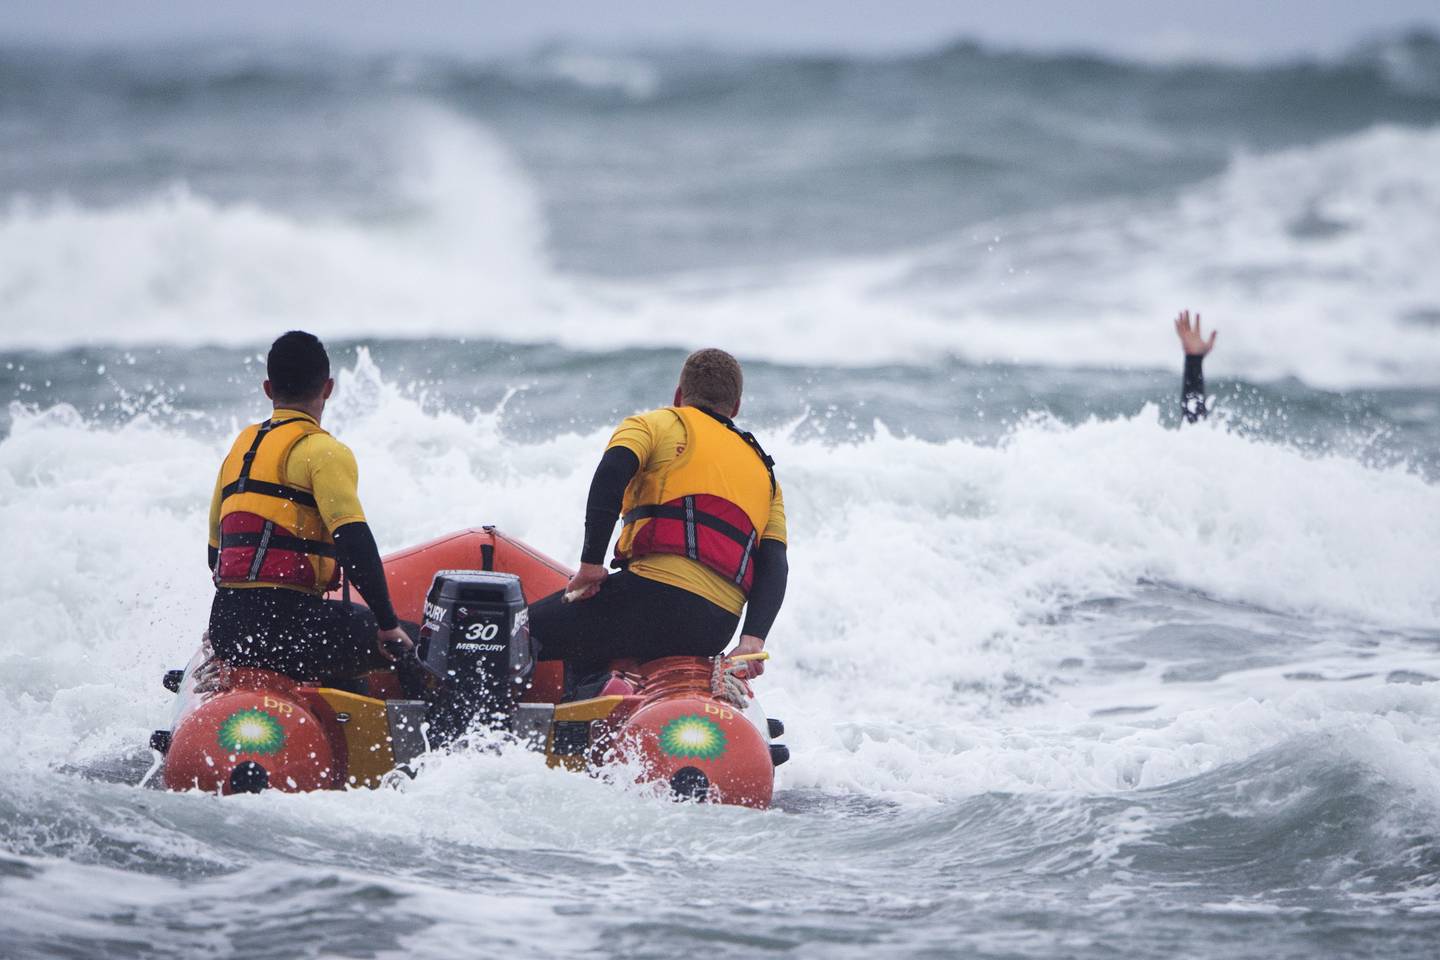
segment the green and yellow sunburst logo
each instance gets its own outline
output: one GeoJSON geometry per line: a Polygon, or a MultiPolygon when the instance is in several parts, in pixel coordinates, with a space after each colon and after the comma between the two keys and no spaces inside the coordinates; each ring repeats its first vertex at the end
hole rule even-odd
{"type": "Polygon", "coordinates": [[[718,724],[700,714],[691,714],[674,718],[661,729],[659,741],[661,748],[671,756],[707,760],[715,759],[725,753],[727,743],[725,733],[718,724]]]}
{"type": "Polygon", "coordinates": [[[286,740],[282,725],[270,714],[255,707],[235,712],[220,725],[217,738],[220,745],[229,752],[244,753],[271,754],[280,750],[286,740]]]}

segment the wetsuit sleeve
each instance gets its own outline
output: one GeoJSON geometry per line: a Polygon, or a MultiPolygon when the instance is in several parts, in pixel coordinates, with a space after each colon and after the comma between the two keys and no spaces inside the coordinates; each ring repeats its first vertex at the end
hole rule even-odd
{"type": "Polygon", "coordinates": [[[581,557],[582,563],[603,564],[610,539],[620,512],[624,491],[639,469],[641,461],[629,446],[615,445],[606,450],[595,472],[587,500],[585,520],[585,534],[581,557]]]}
{"type": "Polygon", "coordinates": [[[765,639],[782,605],[788,581],[788,565],[787,548],[783,541],[772,539],[763,539],[753,555],[754,578],[748,600],[742,635],[765,639]]]}
{"type": "Polygon", "coordinates": [[[1203,373],[1203,355],[1192,355],[1186,354],[1182,384],[1182,413],[1186,422],[1194,423],[1207,416],[1205,389],[1203,373]]]}
{"type": "Polygon", "coordinates": [[[366,520],[358,496],[358,467],[352,450],[329,435],[314,435],[301,440],[292,451],[286,470],[287,478],[292,484],[302,479],[296,473],[306,471],[322,519],[335,542],[339,564],[374,613],[380,629],[390,629],[398,625],[376,542],[366,520]]]}
{"type": "Polygon", "coordinates": [[[336,546],[339,563],[375,615],[378,627],[383,630],[393,629],[399,623],[393,608],[383,567],[376,542],[367,523],[360,521],[346,524],[333,531],[332,535],[336,546]]]}

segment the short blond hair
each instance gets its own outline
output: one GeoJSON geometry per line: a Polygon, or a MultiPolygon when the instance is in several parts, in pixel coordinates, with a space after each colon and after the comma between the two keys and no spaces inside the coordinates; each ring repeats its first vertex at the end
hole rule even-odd
{"type": "Polygon", "coordinates": [[[739,362],[728,352],[715,348],[706,348],[695,351],[687,357],[681,372],[679,386],[683,403],[694,406],[709,407],[725,415],[738,408],[743,386],[743,374],[739,362]]]}

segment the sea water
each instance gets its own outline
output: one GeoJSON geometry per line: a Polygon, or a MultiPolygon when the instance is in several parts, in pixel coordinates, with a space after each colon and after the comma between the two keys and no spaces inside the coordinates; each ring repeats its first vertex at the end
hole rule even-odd
{"type": "Polygon", "coordinates": [[[0,48],[0,727],[0,957],[511,956],[1434,957],[1440,934],[1440,50],[1419,34],[1368,45],[1330,61],[1258,65],[1156,64],[956,46],[891,58],[727,54],[690,48],[604,53],[561,46],[492,61],[216,45],[125,51],[0,48]],[[429,757],[420,775],[376,791],[222,798],[139,788],[172,705],[158,679],[195,649],[212,593],[201,544],[215,470],[237,428],[260,417],[265,344],[291,326],[325,337],[339,377],[324,423],[357,452],[365,509],[384,551],[488,522],[567,562],[578,556],[585,491],[608,432],[623,415],[668,402],[686,349],[719,344],[746,361],[744,421],[774,454],[789,513],[791,583],[758,692],[792,748],[771,812],[671,803],[648,790],[552,770],[516,749],[429,757]],[[1179,355],[1169,317],[1185,306],[1223,332],[1206,369],[1214,414],[1200,425],[1178,425],[1179,355]]]}

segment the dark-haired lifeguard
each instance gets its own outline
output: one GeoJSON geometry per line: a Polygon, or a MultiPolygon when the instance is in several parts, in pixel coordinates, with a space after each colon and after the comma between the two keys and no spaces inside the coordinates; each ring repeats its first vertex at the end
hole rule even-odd
{"type": "MultiPolygon", "coordinates": [[[[721,349],[704,349],[691,354],[684,363],[671,406],[629,417],[617,427],[594,475],[588,496],[580,567],[565,590],[537,602],[530,611],[532,636],[540,642],[542,658],[566,660],[568,683],[601,669],[611,659],[632,658],[643,661],[666,656],[714,656],[722,653],[745,615],[741,639],[732,653],[759,653],[784,599],[788,573],[784,503],[772,461],[752,435],[741,431],[732,420],[739,412],[743,378],[739,362],[721,349]],[[617,518],[624,523],[613,556],[620,573],[610,574],[603,564],[617,518]]],[[[748,665],[751,676],[762,671],[757,660],[748,665]]]]}
{"type": "Polygon", "coordinates": [[[358,468],[352,451],[319,426],[324,408],[335,386],[324,345],[310,333],[290,331],[275,340],[269,352],[263,391],[274,407],[269,418],[242,430],[221,466],[210,507],[208,561],[216,587],[209,625],[209,641],[216,657],[233,665],[271,669],[300,680],[314,681],[349,676],[390,661],[413,645],[397,624],[377,546],[358,498],[358,468]],[[324,594],[337,586],[342,569],[370,607],[325,599],[324,594]]]}

